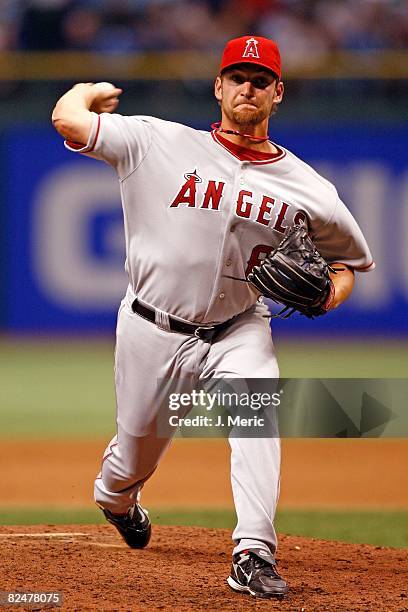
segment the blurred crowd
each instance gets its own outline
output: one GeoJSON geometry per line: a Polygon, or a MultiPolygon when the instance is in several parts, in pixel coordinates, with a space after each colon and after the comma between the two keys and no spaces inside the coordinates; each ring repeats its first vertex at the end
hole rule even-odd
{"type": "Polygon", "coordinates": [[[27,50],[59,50],[63,49],[90,50],[109,53],[133,52],[148,50],[167,50],[190,49],[217,50],[223,46],[226,39],[251,32],[277,40],[284,54],[286,64],[296,63],[297,58],[307,56],[312,58],[336,49],[360,50],[408,48],[408,0],[0,0],[0,50],[16,49],[27,50]]]}

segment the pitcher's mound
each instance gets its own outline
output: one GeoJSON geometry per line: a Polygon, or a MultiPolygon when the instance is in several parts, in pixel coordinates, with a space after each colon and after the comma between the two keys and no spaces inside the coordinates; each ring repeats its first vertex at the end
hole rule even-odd
{"type": "MultiPolygon", "coordinates": [[[[408,550],[307,539],[293,536],[279,536],[278,570],[290,585],[290,593],[282,600],[260,600],[231,591],[226,582],[229,571],[232,545],[229,530],[154,526],[151,544],[144,550],[131,550],[126,546],[112,526],[36,525],[25,527],[0,527],[1,554],[0,559],[1,591],[20,591],[63,592],[63,610],[208,610],[223,610],[278,609],[284,611],[345,611],[364,610],[399,611],[408,610],[408,550]]],[[[37,605],[35,609],[45,609],[37,605]]]]}

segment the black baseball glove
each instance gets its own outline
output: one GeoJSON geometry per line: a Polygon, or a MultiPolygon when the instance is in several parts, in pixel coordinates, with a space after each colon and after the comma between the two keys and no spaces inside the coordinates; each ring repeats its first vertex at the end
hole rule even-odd
{"type": "Polygon", "coordinates": [[[265,259],[248,274],[247,279],[262,295],[284,305],[283,309],[276,315],[286,319],[296,311],[309,318],[313,318],[328,313],[334,294],[334,287],[328,273],[337,271],[330,267],[318,251],[308,235],[306,226],[302,224],[293,227],[275,250],[270,253],[265,259]]]}

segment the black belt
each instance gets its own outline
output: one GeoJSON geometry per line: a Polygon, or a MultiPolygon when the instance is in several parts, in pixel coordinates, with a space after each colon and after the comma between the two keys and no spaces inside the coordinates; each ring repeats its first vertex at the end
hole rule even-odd
{"type": "MultiPolygon", "coordinates": [[[[192,335],[206,342],[211,342],[219,332],[225,329],[232,323],[233,319],[230,319],[223,323],[211,326],[203,326],[182,322],[169,315],[169,323],[170,331],[187,335],[192,335]]],[[[141,304],[136,297],[132,304],[132,308],[133,312],[146,319],[154,323],[156,323],[155,309],[149,307],[141,304]]]]}

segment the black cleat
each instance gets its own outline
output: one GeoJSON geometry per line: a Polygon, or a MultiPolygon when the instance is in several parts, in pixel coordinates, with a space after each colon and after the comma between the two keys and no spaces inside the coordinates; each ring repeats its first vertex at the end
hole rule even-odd
{"type": "Polygon", "coordinates": [[[260,598],[283,597],[289,590],[287,584],[279,575],[276,570],[276,562],[270,553],[262,549],[251,549],[241,552],[234,556],[230,575],[227,580],[228,585],[235,591],[248,593],[253,596],[260,598]]]}
{"type": "Polygon", "coordinates": [[[151,533],[151,523],[146,512],[137,503],[129,509],[126,515],[118,515],[113,513],[106,509],[102,509],[107,521],[114,525],[124,540],[130,548],[140,549],[146,547],[150,541],[151,533]]]}

